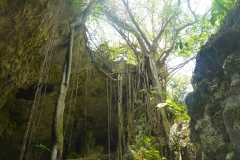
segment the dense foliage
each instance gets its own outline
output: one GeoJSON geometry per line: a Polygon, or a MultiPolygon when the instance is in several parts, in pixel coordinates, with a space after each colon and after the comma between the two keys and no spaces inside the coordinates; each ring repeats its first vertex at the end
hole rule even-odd
{"type": "MultiPolygon", "coordinates": [[[[152,146],[151,135],[164,137],[167,142],[170,125],[169,121],[173,123],[187,121],[190,119],[187,113],[184,101],[186,95],[189,90],[190,81],[189,77],[185,76],[174,77],[173,73],[193,59],[196,54],[209,37],[216,32],[217,26],[221,24],[229,8],[233,7],[235,1],[231,0],[218,0],[212,1],[212,8],[208,8],[205,12],[197,12],[199,7],[200,1],[180,0],[182,1],[172,0],[155,0],[131,1],[123,0],[119,1],[107,0],[95,5],[96,9],[92,11],[87,23],[88,28],[88,36],[90,40],[90,45],[96,52],[109,61],[118,61],[123,60],[138,67],[137,75],[141,75],[137,82],[141,88],[137,88],[136,98],[134,103],[140,108],[145,106],[145,111],[144,118],[135,116],[128,117],[129,120],[133,117],[145,120],[144,124],[149,124],[151,134],[132,135],[136,138],[130,148],[135,159],[160,159],[160,153],[152,146]],[[182,64],[176,64],[176,67],[170,68],[168,64],[171,59],[179,57],[191,58],[182,64]],[[167,88],[170,88],[170,92],[167,92],[167,88]],[[155,117],[161,117],[162,121],[155,117]],[[162,131],[160,136],[159,130],[162,131]]],[[[125,134],[131,132],[125,130],[125,134]]],[[[121,148],[120,142],[118,147],[121,148]]],[[[131,121],[126,124],[131,124],[131,121]]],[[[122,117],[117,118],[122,119],[122,117]]]]}
{"type": "Polygon", "coordinates": [[[215,25],[219,25],[218,26],[223,23],[224,19],[227,14],[229,10],[229,9],[233,8],[236,2],[236,0],[214,0],[212,4],[211,12],[211,16],[210,21],[213,26],[215,25]]]}

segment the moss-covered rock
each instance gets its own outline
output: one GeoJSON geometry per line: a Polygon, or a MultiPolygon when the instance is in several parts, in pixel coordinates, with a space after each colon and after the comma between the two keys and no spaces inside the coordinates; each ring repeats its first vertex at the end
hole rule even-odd
{"type": "MultiPolygon", "coordinates": [[[[51,141],[52,119],[62,72],[62,65],[68,48],[69,32],[69,24],[75,16],[70,2],[66,1],[60,7],[60,1],[56,0],[41,0],[33,1],[29,0],[19,1],[21,0],[13,1],[4,0],[0,2],[1,9],[0,12],[0,27],[4,29],[0,31],[0,85],[1,89],[0,96],[0,159],[16,159],[19,157],[30,116],[33,115],[32,122],[35,122],[28,131],[28,137],[26,143],[24,156],[28,156],[32,159],[47,159],[50,151],[44,150],[34,145],[41,144],[50,149],[51,141]],[[36,100],[36,90],[39,84],[40,79],[42,88],[39,93],[40,98],[36,100]],[[35,105],[37,108],[33,114],[31,110],[35,105]]],[[[75,27],[72,71],[70,85],[66,99],[66,106],[64,118],[65,139],[64,150],[64,157],[70,157],[73,155],[78,158],[87,154],[95,151],[96,145],[107,146],[108,119],[107,92],[107,87],[106,75],[97,69],[92,65],[86,45],[85,27],[75,27]]],[[[116,112],[117,108],[113,107],[111,131],[113,142],[116,135],[117,117],[116,112]]],[[[114,81],[111,89],[115,90],[117,85],[114,81]]],[[[107,70],[111,70],[110,65],[105,65],[107,70]]],[[[115,106],[117,101],[112,100],[115,106]]],[[[116,146],[112,145],[113,149],[116,146]]]]}
{"type": "Polygon", "coordinates": [[[1,43],[0,61],[1,65],[0,70],[0,86],[2,90],[0,94],[1,98],[0,103],[0,108],[4,103],[7,99],[8,94],[16,89],[22,85],[26,82],[31,83],[37,80],[36,77],[39,77],[39,72],[41,68],[41,63],[48,48],[51,38],[55,25],[59,13],[58,11],[60,6],[60,2],[42,0],[34,2],[29,0],[21,1],[13,1],[3,0],[1,2],[0,23],[1,27],[0,34],[0,45],[1,43]]]}
{"type": "Polygon", "coordinates": [[[239,159],[240,155],[239,140],[240,130],[239,126],[240,122],[239,118],[240,112],[239,98],[240,94],[240,75],[239,71],[240,57],[240,23],[239,19],[240,15],[240,2],[238,1],[234,9],[230,11],[223,25],[220,29],[219,32],[212,36],[206,44],[202,48],[198,54],[196,60],[196,65],[192,79],[192,83],[194,87],[194,91],[187,96],[186,102],[191,118],[192,139],[198,142],[201,146],[204,153],[203,159],[210,160],[218,160],[222,159],[235,160],[239,159]]]}

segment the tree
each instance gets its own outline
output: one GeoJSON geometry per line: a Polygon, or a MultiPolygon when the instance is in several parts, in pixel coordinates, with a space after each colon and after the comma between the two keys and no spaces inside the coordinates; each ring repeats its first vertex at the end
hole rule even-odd
{"type": "Polygon", "coordinates": [[[168,86],[170,87],[168,87],[170,94],[170,96],[169,97],[175,101],[178,105],[185,106],[184,100],[187,94],[191,88],[190,83],[190,77],[186,75],[181,75],[183,76],[180,76],[172,78],[168,86]]]}
{"type": "MultiPolygon", "coordinates": [[[[190,0],[183,1],[169,0],[154,0],[137,2],[124,0],[116,1],[108,0],[102,7],[106,20],[118,33],[128,46],[128,49],[134,53],[135,59],[139,68],[138,72],[142,77],[143,81],[146,82],[147,90],[150,94],[156,89],[157,94],[155,94],[155,103],[163,102],[166,98],[165,93],[168,74],[166,62],[168,57],[178,50],[188,49],[189,51],[195,47],[186,43],[193,41],[197,42],[198,40],[191,39],[191,34],[198,32],[202,35],[207,34],[199,24],[204,22],[206,14],[202,16],[195,14],[196,8],[192,9],[190,0]],[[186,4],[187,11],[183,11],[183,5],[186,4]],[[191,30],[191,32],[186,28],[196,28],[191,30]]],[[[160,116],[152,115],[158,113],[155,108],[150,108],[152,116],[148,115],[149,118],[154,117],[160,117],[160,120],[156,121],[159,127],[158,130],[164,130],[166,139],[167,140],[170,126],[164,107],[160,110],[160,116]]],[[[189,53],[185,52],[184,56],[189,55],[189,53]]],[[[158,132],[156,129],[155,134],[158,132]]]]}
{"type": "Polygon", "coordinates": [[[70,32],[68,50],[65,57],[65,60],[62,72],[61,82],[57,100],[53,117],[52,128],[52,146],[51,150],[52,150],[51,160],[62,159],[62,155],[64,139],[63,134],[63,118],[65,106],[65,102],[66,94],[68,89],[71,71],[72,60],[72,56],[74,37],[74,30],[76,26],[83,27],[84,29],[84,25],[89,11],[94,1],[95,0],[92,0],[88,2],[88,3],[81,13],[80,16],[75,19],[70,25],[70,32]]]}
{"type": "Polygon", "coordinates": [[[105,14],[109,23],[113,26],[126,42],[134,53],[138,63],[142,63],[142,68],[148,72],[148,76],[151,77],[152,85],[158,87],[159,92],[166,89],[166,81],[164,76],[159,80],[159,75],[158,70],[166,67],[166,61],[169,56],[173,51],[174,47],[177,43],[180,49],[182,49],[184,44],[186,46],[188,45],[181,40],[188,35],[182,33],[182,31],[186,31],[186,28],[195,24],[201,20],[190,7],[190,1],[187,1],[188,7],[194,17],[192,18],[185,16],[183,18],[181,10],[181,1],[147,1],[143,2],[138,5],[133,2],[122,0],[125,12],[127,13],[128,17],[122,18],[123,10],[122,13],[117,13],[120,11],[114,11],[114,7],[105,6],[105,14]],[[130,7],[136,5],[143,8],[137,8],[142,12],[147,14],[143,15],[141,13],[134,11],[133,13],[133,8],[130,7]],[[143,10],[144,6],[147,9],[143,10]],[[162,5],[161,9],[158,8],[162,5]],[[163,80],[165,82],[161,83],[163,80]]]}

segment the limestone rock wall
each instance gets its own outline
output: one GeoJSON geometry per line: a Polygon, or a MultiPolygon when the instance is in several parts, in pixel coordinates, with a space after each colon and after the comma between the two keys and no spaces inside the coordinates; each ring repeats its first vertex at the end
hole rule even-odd
{"type": "MultiPolygon", "coordinates": [[[[32,1],[30,0],[2,0],[0,3],[0,79],[0,86],[1,90],[0,95],[0,142],[0,159],[16,159],[19,155],[22,144],[23,137],[29,117],[33,96],[34,98],[34,87],[38,79],[45,53],[49,49],[48,45],[53,38],[54,30],[58,24],[58,17],[60,9],[60,1],[54,0],[49,1],[45,0],[32,1]]],[[[42,132],[43,138],[45,135],[45,131],[42,132]]]]}
{"type": "MultiPolygon", "coordinates": [[[[34,135],[32,143],[32,149],[28,150],[29,144],[28,140],[26,146],[26,151],[31,151],[30,159],[38,159],[41,154],[41,159],[46,159],[48,155],[47,151],[36,147],[35,144],[43,144],[50,149],[50,141],[52,117],[57,97],[63,62],[68,45],[69,24],[75,17],[70,1],[48,0],[0,0],[0,86],[1,90],[0,95],[0,159],[17,159],[23,144],[23,138],[26,130],[35,93],[39,78],[42,76],[42,66],[44,59],[46,53],[52,53],[52,59],[50,66],[49,75],[44,75],[44,84],[37,114],[40,119],[36,121],[37,130],[32,133],[30,128],[30,135],[34,135]]],[[[86,42],[85,31],[81,28],[75,27],[74,56],[73,73],[71,76],[72,81],[67,96],[65,120],[69,119],[65,137],[64,156],[69,155],[73,157],[78,157],[90,152],[95,145],[105,145],[107,132],[107,99],[106,95],[107,91],[105,75],[93,68],[90,59],[89,54],[86,50],[86,42]],[[77,104],[74,111],[70,106],[72,90],[77,94],[77,104]],[[73,78],[79,76],[77,93],[76,86],[73,85],[73,78]],[[76,69],[76,64],[80,64],[76,69]]]]}
{"type": "Polygon", "coordinates": [[[58,23],[58,18],[60,7],[59,1],[54,0],[50,1],[46,0],[37,1],[23,0],[24,1],[18,0],[2,0],[0,3],[0,50],[1,48],[0,57],[0,83],[1,92],[0,95],[0,108],[6,100],[8,95],[26,82],[35,81],[36,73],[39,69],[44,55],[47,49],[49,44],[53,37],[54,29],[58,23]]]}
{"type": "Polygon", "coordinates": [[[218,32],[212,36],[199,52],[196,59],[196,65],[192,79],[192,84],[195,90],[187,96],[186,101],[187,106],[191,119],[192,140],[198,143],[204,154],[199,156],[197,159],[201,159],[208,160],[237,160],[240,156],[240,79],[240,1],[238,1],[234,9],[230,11],[224,23],[218,32]]]}

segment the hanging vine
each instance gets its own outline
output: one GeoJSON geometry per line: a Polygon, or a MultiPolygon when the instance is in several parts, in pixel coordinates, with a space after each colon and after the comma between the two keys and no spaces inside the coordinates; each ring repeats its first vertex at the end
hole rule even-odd
{"type": "MultiPolygon", "coordinates": [[[[50,68],[52,58],[53,46],[56,33],[55,31],[59,24],[60,17],[59,15],[61,14],[62,10],[62,1],[58,4],[57,9],[58,7],[57,12],[55,15],[53,19],[54,24],[52,33],[49,41],[45,51],[45,56],[41,67],[40,76],[36,89],[36,90],[33,102],[31,109],[30,116],[25,133],[23,140],[23,144],[20,152],[19,159],[20,160],[22,160],[24,157],[26,149],[26,144],[28,140],[28,145],[27,152],[25,157],[26,159],[30,159],[30,155],[32,148],[32,143],[35,137],[36,132],[41,118],[41,114],[44,106],[44,103],[43,103],[39,110],[39,108],[40,101],[45,102],[44,101],[46,89],[47,86],[43,84],[47,84],[49,70],[50,68]],[[41,91],[44,86],[43,99],[41,99],[41,91]],[[38,115],[38,109],[40,112],[38,115]]],[[[55,5],[56,1],[54,1],[52,5],[56,7],[55,5]]]]}
{"type": "Polygon", "coordinates": [[[51,160],[61,159],[62,158],[63,146],[64,141],[62,140],[64,139],[63,134],[63,118],[65,106],[65,102],[66,94],[67,90],[68,90],[72,64],[72,56],[74,37],[74,30],[77,25],[84,26],[89,9],[92,5],[94,1],[95,0],[93,0],[88,3],[86,7],[82,12],[80,16],[73,21],[70,25],[70,33],[68,50],[66,54],[65,60],[62,72],[62,75],[60,87],[57,101],[53,118],[52,131],[52,145],[51,149],[52,151],[51,160]]]}

